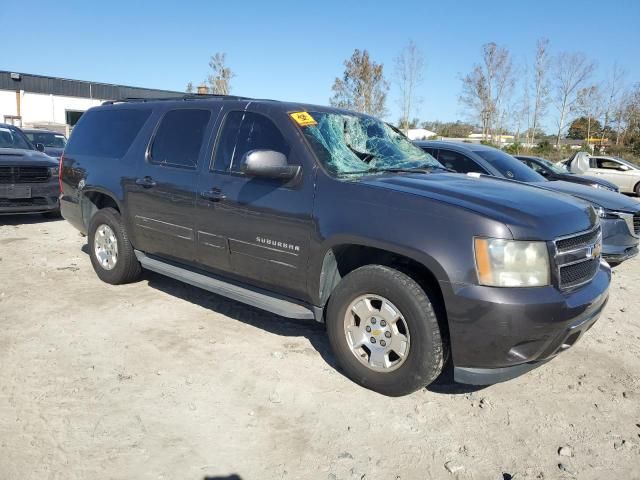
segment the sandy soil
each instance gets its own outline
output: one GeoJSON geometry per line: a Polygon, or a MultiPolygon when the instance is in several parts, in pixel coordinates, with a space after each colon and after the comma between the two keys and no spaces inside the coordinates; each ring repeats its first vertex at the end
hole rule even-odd
{"type": "Polygon", "coordinates": [[[0,226],[0,479],[7,479],[303,479],[537,479],[576,478],[585,479],[640,478],[640,258],[616,268],[610,302],[600,320],[576,346],[543,367],[516,380],[475,391],[444,386],[400,398],[387,398],[358,387],[336,370],[322,326],[280,318],[150,273],[138,284],[115,287],[99,282],[91,267],[83,238],[64,221],[44,221],[39,217],[3,217],[0,226]]]}

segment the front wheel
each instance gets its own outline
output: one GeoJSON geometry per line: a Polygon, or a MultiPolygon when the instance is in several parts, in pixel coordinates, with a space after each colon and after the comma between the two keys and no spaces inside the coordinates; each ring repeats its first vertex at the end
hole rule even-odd
{"type": "Polygon", "coordinates": [[[329,337],[335,356],[347,376],[360,385],[385,395],[398,396],[408,394],[432,383],[442,371],[444,358],[442,337],[432,302],[426,292],[408,275],[386,266],[368,265],[357,269],[345,276],[332,294],[328,303],[326,320],[329,337]]]}

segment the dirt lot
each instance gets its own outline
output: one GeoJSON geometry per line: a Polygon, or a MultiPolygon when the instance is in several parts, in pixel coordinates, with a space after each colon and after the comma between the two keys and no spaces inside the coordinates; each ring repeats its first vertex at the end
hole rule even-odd
{"type": "Polygon", "coordinates": [[[387,398],[358,387],[337,372],[321,325],[283,319],[150,273],[138,284],[116,287],[101,283],[93,273],[82,237],[64,221],[43,221],[38,217],[0,217],[0,479],[202,479],[206,478],[279,479],[462,479],[640,478],[640,260],[629,261],[615,270],[611,299],[603,316],[580,343],[550,363],[521,378],[473,392],[447,385],[402,398],[387,398]]]}

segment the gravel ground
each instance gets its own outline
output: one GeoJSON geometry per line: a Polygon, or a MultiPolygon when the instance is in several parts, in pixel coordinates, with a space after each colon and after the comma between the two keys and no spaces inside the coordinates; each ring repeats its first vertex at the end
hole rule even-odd
{"type": "Polygon", "coordinates": [[[537,479],[576,478],[585,479],[640,478],[640,258],[615,268],[610,302],[600,320],[577,345],[548,364],[516,380],[475,391],[445,385],[401,398],[387,398],[358,387],[337,370],[321,325],[280,318],[148,272],[138,284],[114,287],[100,282],[91,267],[84,238],[64,221],[44,221],[39,217],[3,217],[0,228],[0,479],[7,479],[317,479],[537,479]]]}

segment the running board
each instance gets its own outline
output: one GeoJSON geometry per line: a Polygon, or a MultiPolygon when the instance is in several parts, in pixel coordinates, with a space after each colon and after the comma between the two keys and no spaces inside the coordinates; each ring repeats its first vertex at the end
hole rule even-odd
{"type": "Polygon", "coordinates": [[[246,288],[186,269],[149,257],[145,253],[135,250],[135,254],[138,260],[144,268],[211,292],[270,312],[284,317],[298,319],[315,319],[314,312],[306,307],[283,299],[272,296],[259,290],[246,288]]]}

